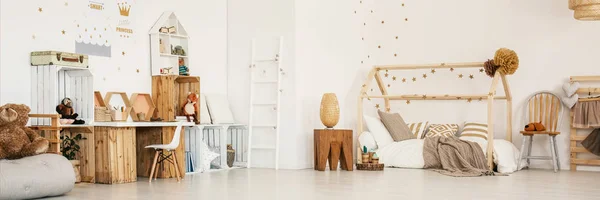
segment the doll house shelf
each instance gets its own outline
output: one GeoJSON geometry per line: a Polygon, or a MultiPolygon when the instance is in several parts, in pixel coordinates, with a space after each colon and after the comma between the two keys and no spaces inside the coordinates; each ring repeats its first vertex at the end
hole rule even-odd
{"type": "MultiPolygon", "coordinates": [[[[42,114],[58,114],[55,107],[60,104],[62,99],[67,97],[72,100],[74,112],[79,114],[79,119],[85,120],[87,125],[94,121],[94,102],[93,79],[93,75],[88,68],[62,66],[56,65],[44,65],[40,66],[31,66],[31,113],[42,114]]],[[[43,119],[31,119],[31,126],[44,126],[51,125],[50,119],[43,119]]],[[[75,126],[82,126],[80,125],[72,125],[75,126]]]]}
{"type": "Polygon", "coordinates": [[[133,93],[130,99],[130,102],[132,107],[131,114],[132,120],[138,122],[146,121],[150,121],[151,116],[154,112],[155,108],[152,98],[150,94],[138,93],[133,93]],[[138,115],[139,113],[143,113],[143,115],[138,115]]]}
{"type": "Polygon", "coordinates": [[[150,38],[151,61],[152,69],[152,75],[161,75],[161,68],[172,68],[169,73],[162,75],[179,75],[179,58],[183,59],[185,66],[189,65],[188,54],[189,56],[188,41],[189,38],[186,31],[176,16],[173,12],[164,12],[155,23],[149,32],[150,38]],[[181,46],[185,53],[177,52],[172,52],[177,46],[181,46]]]}

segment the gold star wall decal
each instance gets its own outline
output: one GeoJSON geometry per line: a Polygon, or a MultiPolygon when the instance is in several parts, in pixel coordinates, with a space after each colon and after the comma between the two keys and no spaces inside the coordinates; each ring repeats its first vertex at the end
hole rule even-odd
{"type": "Polygon", "coordinates": [[[374,106],[379,109],[381,107],[379,106],[381,105],[377,104],[374,106]]]}
{"type": "Polygon", "coordinates": [[[366,23],[363,23],[364,26],[366,26],[366,23]]]}
{"type": "Polygon", "coordinates": [[[482,73],[484,72],[484,69],[480,69],[479,72],[482,73]]]}
{"type": "Polygon", "coordinates": [[[90,34],[90,38],[93,38],[92,34],[91,36],[90,34]]]}
{"type": "Polygon", "coordinates": [[[413,77],[412,80],[414,82],[417,80],[416,77],[413,77]]]}
{"type": "Polygon", "coordinates": [[[427,98],[427,95],[422,95],[422,98],[425,99],[427,98]]]}
{"type": "Polygon", "coordinates": [[[478,101],[482,101],[483,99],[483,97],[479,97],[478,101]]]}
{"type": "Polygon", "coordinates": [[[394,57],[397,57],[397,54],[395,52],[394,57]]]}
{"type": "Polygon", "coordinates": [[[378,45],[378,48],[381,48],[381,45],[378,45]]]}
{"type": "Polygon", "coordinates": [[[386,69],[385,71],[386,73],[390,71],[386,69]]]}
{"type": "Polygon", "coordinates": [[[461,97],[455,97],[460,100],[461,99],[463,98],[461,97]]]}
{"type": "Polygon", "coordinates": [[[371,87],[370,91],[373,92],[373,89],[371,87]]]}
{"type": "Polygon", "coordinates": [[[387,84],[388,89],[390,87],[392,86],[389,84],[387,84]]]}
{"type": "Polygon", "coordinates": [[[471,79],[474,79],[474,75],[470,74],[472,75],[469,75],[470,80],[471,79]]]}
{"type": "Polygon", "coordinates": [[[463,78],[463,74],[459,74],[458,77],[459,78],[463,78]]]}
{"type": "Polygon", "coordinates": [[[403,2],[402,4],[403,8],[405,5],[403,2]]]}
{"type": "Polygon", "coordinates": [[[65,32],[67,31],[63,30],[60,32],[64,35],[67,33],[65,32]]]}
{"type": "Polygon", "coordinates": [[[390,75],[386,72],[384,75],[386,78],[390,75]]]}
{"type": "Polygon", "coordinates": [[[405,21],[408,21],[408,18],[405,18],[405,21]]]}
{"type": "Polygon", "coordinates": [[[410,104],[410,100],[408,100],[407,99],[406,104],[410,104]]]}
{"type": "Polygon", "coordinates": [[[362,38],[360,39],[364,41],[364,37],[360,37],[362,38]]]}
{"type": "Polygon", "coordinates": [[[138,69],[136,69],[136,72],[139,73],[141,71],[138,69]]]}
{"type": "Polygon", "coordinates": [[[123,51],[122,54],[124,57],[126,53],[123,51]]]}
{"type": "Polygon", "coordinates": [[[395,76],[393,76],[392,79],[394,81],[396,81],[397,77],[395,76]]]}
{"type": "Polygon", "coordinates": [[[39,12],[43,12],[43,10],[40,6],[38,9],[39,12]]]}
{"type": "Polygon", "coordinates": [[[365,61],[361,61],[361,64],[365,63],[363,62],[365,61]]]}
{"type": "Polygon", "coordinates": [[[450,68],[450,71],[453,72],[454,70],[454,68],[450,68]]]}
{"type": "Polygon", "coordinates": [[[370,58],[370,55],[368,55],[367,58],[370,58]]]}
{"type": "Polygon", "coordinates": [[[384,24],[384,21],[381,21],[381,24],[384,24]]]}
{"type": "Polygon", "coordinates": [[[34,33],[32,36],[32,40],[33,38],[35,41],[36,37],[34,33]]]}
{"type": "Polygon", "coordinates": [[[398,36],[395,36],[395,39],[398,39],[398,36]]]}
{"type": "Polygon", "coordinates": [[[431,72],[433,74],[435,74],[436,70],[434,69],[432,69],[431,72]]]}
{"type": "Polygon", "coordinates": [[[64,2],[66,3],[63,5],[68,6],[69,5],[68,2],[64,2]]]}
{"type": "Polygon", "coordinates": [[[423,74],[422,78],[423,77],[425,80],[427,78],[427,74],[423,74]]]}
{"type": "Polygon", "coordinates": [[[403,77],[402,82],[406,82],[406,78],[404,78],[403,77]]]}
{"type": "Polygon", "coordinates": [[[366,84],[363,84],[362,87],[366,87],[366,84]]]}

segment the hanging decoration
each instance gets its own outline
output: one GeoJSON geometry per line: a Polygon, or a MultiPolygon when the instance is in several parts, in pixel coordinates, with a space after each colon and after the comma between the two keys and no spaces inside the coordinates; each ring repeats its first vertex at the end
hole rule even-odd
{"type": "Polygon", "coordinates": [[[494,58],[494,64],[500,67],[498,68],[499,72],[505,75],[511,75],[515,73],[519,66],[519,60],[517,54],[512,50],[505,48],[501,48],[496,51],[494,58]]]}
{"type": "Polygon", "coordinates": [[[574,10],[574,18],[578,20],[587,21],[589,21],[600,20],[600,0],[569,0],[569,9],[574,10]]]}
{"type": "Polygon", "coordinates": [[[493,77],[494,76],[496,71],[499,68],[494,64],[494,60],[492,59],[493,60],[488,59],[485,63],[484,61],[484,68],[485,72],[489,77],[493,77]]]}

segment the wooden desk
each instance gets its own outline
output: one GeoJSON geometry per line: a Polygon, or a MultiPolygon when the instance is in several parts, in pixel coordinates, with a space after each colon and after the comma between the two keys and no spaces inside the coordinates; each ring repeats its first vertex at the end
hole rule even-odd
{"type": "Polygon", "coordinates": [[[352,134],[352,130],[330,129],[314,129],[314,146],[315,170],[324,171],[326,167],[327,161],[329,161],[330,170],[337,170],[338,166],[338,161],[340,161],[342,170],[353,171],[353,156],[352,151],[353,145],[352,134]]]}
{"type": "MultiPolygon", "coordinates": [[[[176,122],[95,122],[85,126],[93,128],[90,129],[94,131],[83,131],[82,126],[62,127],[66,130],[69,129],[73,130],[71,134],[81,133],[87,139],[82,141],[81,146],[80,158],[81,162],[81,175],[84,182],[111,184],[133,182],[137,181],[137,176],[145,177],[149,177],[149,170],[154,153],[153,149],[145,149],[144,147],[151,144],[161,144],[168,143],[172,140],[177,124],[176,122]]],[[[159,178],[168,178],[175,177],[175,168],[171,165],[164,165],[157,169],[159,178]]],[[[178,157],[184,158],[185,144],[183,134],[179,146],[175,151],[178,157]]],[[[179,168],[183,171],[185,162],[179,162],[179,168]]],[[[194,126],[194,124],[185,122],[182,126],[194,126]]]]}

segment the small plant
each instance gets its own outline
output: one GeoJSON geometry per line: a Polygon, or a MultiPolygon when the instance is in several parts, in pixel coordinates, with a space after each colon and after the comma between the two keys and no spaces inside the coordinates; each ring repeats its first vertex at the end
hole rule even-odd
{"type": "Polygon", "coordinates": [[[77,134],[77,135],[73,137],[69,137],[68,135],[64,135],[60,137],[61,141],[61,151],[64,157],[65,157],[69,160],[76,160],[76,154],[81,151],[80,150],[80,146],[78,145],[78,141],[87,139],[88,138],[84,138],[81,134],[77,134]]]}

